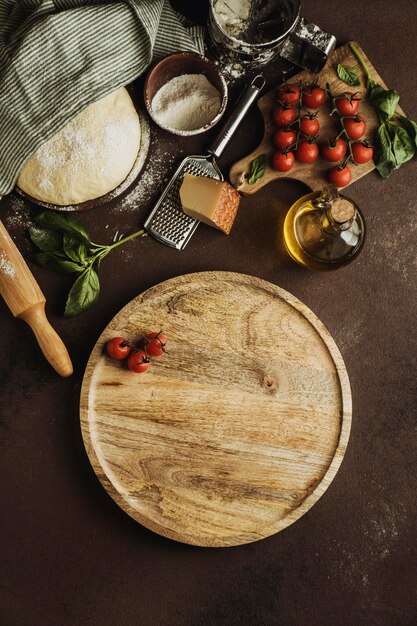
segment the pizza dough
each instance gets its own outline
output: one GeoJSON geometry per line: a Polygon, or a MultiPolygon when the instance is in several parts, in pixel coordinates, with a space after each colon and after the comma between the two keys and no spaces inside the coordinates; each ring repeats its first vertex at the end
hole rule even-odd
{"type": "Polygon", "coordinates": [[[122,87],[87,107],[73,119],[58,133],[40,147],[33,156],[28,159],[21,170],[17,183],[19,188],[32,197],[41,201],[58,205],[73,205],[97,198],[113,190],[126,179],[134,164],[140,150],[141,138],[140,120],[127,90],[122,87]]]}

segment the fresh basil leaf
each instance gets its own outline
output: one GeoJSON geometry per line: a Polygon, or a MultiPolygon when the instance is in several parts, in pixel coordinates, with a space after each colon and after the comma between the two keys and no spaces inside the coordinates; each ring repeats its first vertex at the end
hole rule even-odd
{"type": "Polygon", "coordinates": [[[63,249],[67,256],[74,261],[83,263],[86,259],[88,255],[88,251],[86,245],[75,238],[71,235],[65,233],[63,237],[63,249]]]}
{"type": "Polygon", "coordinates": [[[35,212],[33,216],[36,223],[43,228],[47,228],[60,233],[66,233],[87,244],[90,242],[90,237],[87,230],[85,228],[78,220],[68,215],[53,211],[47,210],[43,210],[39,212],[35,212]]]}
{"type": "Polygon", "coordinates": [[[414,142],[414,143],[417,148],[417,125],[416,123],[405,116],[400,116],[397,117],[399,121],[402,126],[407,132],[409,136],[414,142]]]}
{"type": "Polygon", "coordinates": [[[359,75],[356,69],[352,67],[341,65],[343,64],[337,64],[337,74],[340,79],[349,85],[354,86],[360,85],[359,75]]]}
{"type": "Polygon", "coordinates": [[[380,88],[377,90],[374,88],[371,92],[368,97],[369,102],[381,113],[385,119],[390,119],[394,114],[399,101],[400,97],[398,93],[392,90],[386,90],[378,86],[380,88]]]}
{"type": "Polygon", "coordinates": [[[84,271],[86,268],[69,260],[64,256],[62,257],[58,254],[53,254],[45,252],[41,252],[33,254],[32,257],[33,261],[39,265],[49,270],[64,274],[80,273],[84,271]]]}
{"type": "Polygon", "coordinates": [[[67,300],[64,315],[67,317],[74,317],[89,309],[98,300],[100,289],[99,278],[97,273],[93,266],[90,266],[77,278],[70,291],[67,300]]]}
{"type": "Polygon", "coordinates": [[[62,247],[62,235],[52,230],[45,228],[33,227],[29,229],[29,236],[32,241],[41,251],[46,252],[60,250],[62,247]]]}
{"type": "Polygon", "coordinates": [[[392,161],[388,160],[384,160],[379,162],[378,161],[377,167],[376,165],[378,171],[383,178],[386,179],[392,174],[395,169],[397,169],[396,164],[392,161]]]}
{"type": "Polygon", "coordinates": [[[265,173],[266,169],[266,164],[267,162],[265,154],[260,154],[257,158],[253,160],[251,164],[248,183],[253,184],[257,182],[265,173]]]}
{"type": "Polygon", "coordinates": [[[388,178],[393,171],[398,168],[393,151],[392,142],[389,130],[384,123],[378,129],[375,142],[375,161],[377,169],[383,178],[388,178]]]}
{"type": "Polygon", "coordinates": [[[403,127],[391,124],[392,142],[393,153],[398,167],[410,160],[414,157],[415,151],[415,143],[403,127]]]}

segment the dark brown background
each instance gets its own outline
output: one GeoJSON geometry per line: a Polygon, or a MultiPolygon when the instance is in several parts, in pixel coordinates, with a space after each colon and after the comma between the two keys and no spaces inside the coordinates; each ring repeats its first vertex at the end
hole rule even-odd
{"type": "MultiPolygon", "coordinates": [[[[202,225],[182,254],[147,238],[118,249],[102,264],[102,295],[95,309],[73,321],[61,316],[68,280],[33,266],[33,270],[47,297],[48,315],[68,346],[76,371],[71,379],[61,380],[43,359],[30,332],[22,322],[15,321],[1,301],[0,494],[0,623],[5,626],[110,625],[321,625],[413,625],[417,623],[416,454],[416,198],[417,162],[407,164],[386,183],[374,172],[349,188],[349,195],[364,209],[369,233],[364,251],[353,264],[330,275],[303,271],[284,258],[277,245],[280,221],[289,205],[304,189],[295,183],[274,183],[251,198],[244,199],[234,229],[228,238],[202,225]],[[314,310],[338,342],[350,375],[354,406],[352,433],[345,460],[331,487],[307,515],[281,533],[259,543],[230,549],[201,549],[171,542],[139,526],[119,509],[100,486],[88,463],[80,435],[78,408],[80,385],[87,358],[99,334],[117,311],[141,291],[171,276],[212,269],[240,271],[267,279],[292,292],[314,310]]],[[[415,71],[417,4],[414,0],[351,0],[348,4],[331,0],[304,0],[303,14],[337,36],[339,43],[356,38],[389,86],[399,90],[404,111],[416,119],[417,75],[415,71]]],[[[81,216],[96,242],[109,242],[115,231],[131,232],[144,220],[161,186],[160,180],[136,210],[121,210],[121,200],[81,216]]],[[[203,150],[211,138],[175,139],[152,126],[153,142],[147,168],[152,168],[153,155],[166,153],[166,177],[172,170],[172,157],[203,150]]],[[[261,134],[259,115],[253,110],[233,140],[222,163],[225,169],[255,146],[261,134]]],[[[29,250],[21,220],[22,208],[14,198],[3,200],[0,214],[23,253],[29,250]]],[[[206,2],[176,2],[203,22],[206,2]]],[[[271,85],[280,79],[279,64],[267,70],[271,85]]]]}

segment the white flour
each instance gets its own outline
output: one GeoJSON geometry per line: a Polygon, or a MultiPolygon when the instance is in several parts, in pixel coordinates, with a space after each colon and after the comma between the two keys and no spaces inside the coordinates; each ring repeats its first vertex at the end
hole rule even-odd
{"type": "Polygon", "coordinates": [[[28,228],[33,225],[29,209],[27,204],[23,197],[22,197],[14,193],[9,196],[10,202],[10,213],[3,219],[7,229],[28,228]]]}
{"type": "Polygon", "coordinates": [[[166,128],[183,131],[200,129],[211,122],[220,110],[221,98],[219,91],[213,86],[203,74],[185,74],[173,78],[160,88],[153,98],[151,105],[153,115],[160,125],[166,128]]]}
{"type": "Polygon", "coordinates": [[[252,4],[252,0],[218,0],[214,6],[214,12],[217,20],[221,28],[226,32],[233,37],[238,38],[243,34],[247,27],[249,20],[252,4]]]}
{"type": "Polygon", "coordinates": [[[11,277],[16,275],[16,271],[14,267],[10,261],[5,251],[1,251],[0,256],[0,273],[11,277]]]}

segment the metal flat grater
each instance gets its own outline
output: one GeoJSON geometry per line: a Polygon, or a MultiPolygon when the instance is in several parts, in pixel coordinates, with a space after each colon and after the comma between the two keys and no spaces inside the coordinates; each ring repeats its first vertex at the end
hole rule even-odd
{"type": "Polygon", "coordinates": [[[189,217],[182,210],[179,194],[179,190],[185,173],[207,176],[220,180],[225,180],[216,162],[216,158],[220,157],[229,141],[240,124],[250,107],[257,98],[266,81],[262,75],[257,75],[244,91],[239,99],[226,124],[205,156],[188,156],[183,160],[166,187],[157,203],[145,223],[146,230],[158,240],[163,243],[179,250],[184,249],[198,226],[199,221],[189,217]]]}
{"type": "Polygon", "coordinates": [[[215,163],[208,162],[207,157],[195,156],[189,156],[183,160],[162,194],[156,205],[145,223],[145,228],[159,241],[180,250],[184,248],[195,231],[200,222],[186,215],[182,210],[179,197],[179,190],[185,173],[207,176],[223,181],[222,173],[215,163]]]}

